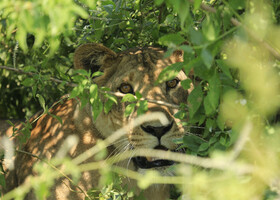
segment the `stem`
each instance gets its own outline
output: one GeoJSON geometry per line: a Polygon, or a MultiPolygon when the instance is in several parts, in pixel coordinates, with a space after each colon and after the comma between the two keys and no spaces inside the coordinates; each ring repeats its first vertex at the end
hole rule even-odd
{"type": "MultiPolygon", "coordinates": [[[[237,17],[239,21],[242,21],[242,19],[240,15],[233,9],[232,8],[229,4],[229,3],[224,0],[221,1],[229,8],[229,9],[236,17],[236,19],[237,17]]],[[[231,19],[233,19],[232,17],[231,19]]]]}
{"type": "Polygon", "coordinates": [[[210,45],[218,41],[219,40],[223,39],[224,37],[230,34],[236,30],[237,30],[238,27],[236,27],[238,26],[234,27],[221,35],[216,38],[216,39],[205,45],[194,46],[191,48],[196,49],[200,49],[205,48],[205,47],[210,45]]]}
{"type": "Polygon", "coordinates": [[[240,133],[240,135],[237,141],[234,146],[230,156],[232,161],[236,160],[237,158],[240,154],[249,138],[250,133],[252,130],[253,126],[251,122],[249,121],[246,122],[240,133]]]}

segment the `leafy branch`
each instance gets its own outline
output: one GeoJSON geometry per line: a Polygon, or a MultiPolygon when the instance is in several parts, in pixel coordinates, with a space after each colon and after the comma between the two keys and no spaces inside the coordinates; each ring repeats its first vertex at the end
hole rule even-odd
{"type": "MultiPolygon", "coordinates": [[[[278,60],[280,60],[280,53],[267,42],[265,40],[261,39],[237,19],[233,17],[231,17],[230,20],[233,25],[237,27],[242,26],[246,31],[253,39],[259,43],[265,48],[278,60]]],[[[200,7],[204,10],[211,13],[215,13],[217,12],[216,8],[211,7],[204,3],[201,3],[200,7]]],[[[235,15],[240,19],[241,19],[239,15],[236,12],[235,15]]],[[[194,3],[194,0],[188,0],[192,3],[194,3]]],[[[223,1],[224,3],[228,4],[227,2],[223,1]]],[[[228,6],[230,7],[229,4],[228,6]]]]}
{"type": "MultiPolygon", "coordinates": [[[[148,102],[152,103],[169,107],[173,108],[180,109],[180,106],[175,104],[167,103],[169,102],[159,101],[161,100],[147,99],[142,97],[138,100],[142,101],[146,100],[148,102]]],[[[0,66],[0,69],[3,69],[11,71],[18,73],[27,75],[33,77],[31,76],[37,75],[36,73],[32,72],[26,72],[23,70],[15,68],[4,66],[0,66]]],[[[49,80],[50,81],[61,84],[65,84],[65,85],[70,87],[74,87],[78,86],[78,84],[66,81],[61,80],[56,78],[50,77],[49,80]]],[[[121,97],[121,98],[125,96],[125,94],[118,92],[107,91],[99,90],[100,93],[113,95],[117,97],[121,97]]],[[[136,96],[135,97],[136,99],[136,96]]]]}

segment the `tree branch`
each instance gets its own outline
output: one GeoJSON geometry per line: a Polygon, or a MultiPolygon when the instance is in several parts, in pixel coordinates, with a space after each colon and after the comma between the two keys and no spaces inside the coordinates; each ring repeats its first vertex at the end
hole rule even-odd
{"type": "MultiPolygon", "coordinates": [[[[5,69],[7,70],[16,72],[20,74],[25,74],[29,76],[33,76],[37,74],[36,73],[30,72],[26,72],[20,69],[10,67],[4,66],[0,66],[0,69],[5,69]]],[[[58,83],[65,83],[65,85],[72,87],[78,86],[77,85],[77,84],[65,81],[64,81],[54,78],[51,77],[50,80],[51,81],[58,83]]]]}

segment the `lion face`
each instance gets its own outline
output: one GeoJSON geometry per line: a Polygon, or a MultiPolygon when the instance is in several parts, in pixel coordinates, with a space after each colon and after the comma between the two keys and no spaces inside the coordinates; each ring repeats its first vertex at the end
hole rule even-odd
{"type": "MultiPolygon", "coordinates": [[[[166,103],[180,105],[180,103],[186,103],[188,95],[192,88],[192,86],[188,91],[183,89],[180,82],[188,78],[184,72],[180,71],[174,79],[164,82],[156,84],[159,76],[163,69],[176,62],[182,62],[182,52],[175,51],[172,56],[168,58],[164,58],[164,52],[160,49],[150,47],[146,48],[141,48],[116,54],[110,50],[103,46],[95,44],[87,44],[78,48],[75,54],[75,64],[76,68],[92,69],[94,71],[98,71],[97,66],[105,74],[93,80],[100,86],[104,86],[108,88],[113,92],[119,92],[124,94],[140,92],[145,99],[161,101],[166,103]]],[[[186,130],[180,123],[180,121],[173,116],[179,110],[176,108],[158,104],[148,101],[148,112],[162,112],[169,121],[167,125],[163,125],[158,121],[146,122],[140,126],[134,128],[123,138],[113,144],[117,153],[132,149],[144,148],[147,149],[158,149],[175,151],[178,146],[174,143],[174,139],[180,138],[185,134],[186,130]]],[[[137,111],[132,112],[127,118],[124,114],[125,108],[128,104],[119,101],[108,114],[102,113],[96,120],[95,125],[102,135],[105,138],[124,126],[137,117],[137,111]]],[[[136,167],[140,169],[154,168],[158,168],[173,164],[172,161],[158,159],[154,158],[134,157],[133,160],[136,167]]]]}

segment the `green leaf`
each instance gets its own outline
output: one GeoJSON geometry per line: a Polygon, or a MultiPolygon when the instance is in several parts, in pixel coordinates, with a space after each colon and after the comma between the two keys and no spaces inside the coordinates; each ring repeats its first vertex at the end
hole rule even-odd
{"type": "Polygon", "coordinates": [[[209,147],[209,143],[205,142],[201,144],[198,149],[198,152],[206,151],[209,147]]]}
{"type": "Polygon", "coordinates": [[[233,78],[231,74],[229,66],[226,64],[224,60],[216,60],[217,63],[219,68],[223,71],[223,73],[227,76],[232,80],[233,78]]]}
{"type": "Polygon", "coordinates": [[[209,143],[210,145],[217,142],[218,140],[218,138],[215,134],[215,136],[210,138],[209,143]]]}
{"type": "Polygon", "coordinates": [[[217,123],[217,127],[218,125],[219,129],[223,131],[225,127],[225,121],[222,116],[223,115],[219,114],[216,121],[217,123]]]}
{"type": "Polygon", "coordinates": [[[91,76],[91,77],[95,77],[100,76],[104,74],[103,72],[97,71],[98,72],[94,72],[91,76]]]}
{"type": "Polygon", "coordinates": [[[73,88],[70,94],[69,99],[71,99],[77,97],[80,93],[79,86],[77,86],[73,88]]]}
{"type": "Polygon", "coordinates": [[[85,77],[84,76],[79,74],[80,75],[76,75],[72,76],[73,81],[76,83],[81,83],[84,79],[85,81],[85,77]]]}
{"type": "Polygon", "coordinates": [[[95,10],[96,6],[96,0],[82,0],[82,2],[84,2],[91,10],[95,10]]]}
{"type": "Polygon", "coordinates": [[[160,73],[158,78],[156,82],[156,84],[161,83],[165,81],[174,79],[182,69],[184,65],[184,63],[180,62],[176,63],[175,63],[163,69],[161,73],[160,73]]]}
{"type": "Polygon", "coordinates": [[[24,72],[33,72],[37,73],[37,71],[35,67],[31,66],[26,66],[25,68],[24,66],[24,70],[23,68],[24,72]]]}
{"type": "Polygon", "coordinates": [[[45,113],[46,110],[45,101],[43,97],[39,94],[36,94],[36,96],[38,99],[40,104],[44,111],[45,113]]]}
{"type": "Polygon", "coordinates": [[[125,114],[124,112],[125,117],[127,117],[134,111],[136,104],[137,103],[132,103],[128,105],[127,105],[125,109],[125,114]]]}
{"type": "Polygon", "coordinates": [[[98,97],[98,86],[96,84],[92,84],[91,86],[90,84],[89,93],[89,94],[91,101],[95,101],[98,97]]]}
{"type": "Polygon", "coordinates": [[[229,146],[230,142],[230,139],[228,135],[226,134],[221,136],[219,141],[221,145],[222,144],[223,146],[227,146],[225,147],[229,146]]]}
{"type": "Polygon", "coordinates": [[[19,46],[22,48],[24,52],[27,52],[28,49],[26,41],[27,32],[26,31],[23,27],[24,26],[19,26],[21,27],[18,27],[16,34],[16,38],[19,43],[19,46]]]}
{"type": "Polygon", "coordinates": [[[88,13],[81,7],[77,5],[73,4],[72,7],[71,7],[74,12],[78,15],[85,19],[89,17],[88,13]]]}
{"type": "Polygon", "coordinates": [[[171,46],[174,45],[172,46],[176,45],[177,46],[183,43],[186,40],[178,33],[171,33],[173,34],[169,34],[162,36],[159,40],[159,44],[167,46],[171,46]]]}
{"type": "Polygon", "coordinates": [[[199,9],[202,2],[202,0],[194,0],[194,4],[193,2],[194,6],[194,10],[195,10],[199,9]]]}
{"type": "Polygon", "coordinates": [[[137,114],[138,116],[143,114],[147,112],[148,108],[148,104],[147,100],[143,100],[145,101],[141,101],[138,103],[137,114]]]}
{"type": "Polygon", "coordinates": [[[76,74],[80,74],[88,77],[90,76],[90,72],[83,69],[75,69],[74,73],[76,74]]]}
{"type": "Polygon", "coordinates": [[[35,84],[32,88],[32,96],[35,97],[37,92],[38,86],[36,85],[35,84]]]}
{"type": "Polygon", "coordinates": [[[107,100],[111,100],[113,103],[118,104],[118,102],[117,97],[109,94],[106,94],[105,97],[109,99],[107,100]]]}
{"type": "Polygon", "coordinates": [[[191,79],[186,79],[181,81],[181,86],[182,84],[183,89],[188,90],[190,88],[192,81],[191,79]]]}
{"type": "Polygon", "coordinates": [[[137,100],[140,100],[142,98],[142,94],[140,92],[136,91],[135,94],[135,95],[137,98],[137,100]]]}
{"type": "Polygon", "coordinates": [[[187,116],[187,112],[182,110],[178,111],[178,112],[174,114],[174,117],[182,120],[186,118],[187,116]]]}
{"type": "Polygon", "coordinates": [[[204,105],[206,115],[208,116],[214,113],[216,108],[215,105],[211,102],[211,98],[208,94],[205,98],[203,103],[204,105]]]}
{"type": "Polygon", "coordinates": [[[203,98],[203,94],[202,89],[200,85],[198,85],[198,86],[194,88],[194,89],[190,94],[188,98],[189,110],[190,118],[192,118],[199,108],[202,102],[203,98]]]}
{"type": "Polygon", "coordinates": [[[22,133],[18,135],[18,137],[20,141],[21,144],[26,143],[28,139],[29,139],[31,135],[30,126],[28,125],[31,125],[26,123],[24,128],[22,129],[21,129],[20,133],[22,133]]]}
{"type": "Polygon", "coordinates": [[[48,114],[57,120],[58,120],[61,125],[63,124],[63,122],[61,118],[61,117],[58,116],[48,112],[48,114]]]}
{"type": "Polygon", "coordinates": [[[110,98],[105,102],[104,106],[104,110],[105,114],[108,114],[110,110],[111,110],[113,105],[115,104],[113,103],[117,104],[116,98],[114,99],[115,98],[110,98]]]}
{"type": "Polygon", "coordinates": [[[189,1],[181,0],[177,0],[179,1],[172,1],[174,7],[176,11],[177,11],[180,18],[181,29],[184,30],[186,30],[189,26],[192,18],[188,16],[190,15],[189,9],[190,5],[189,1]]]}
{"type": "Polygon", "coordinates": [[[205,48],[203,48],[201,54],[202,59],[207,68],[210,69],[212,65],[214,59],[210,51],[205,48]]]}
{"type": "MultiPolygon", "coordinates": [[[[41,47],[40,46],[43,42],[46,36],[46,30],[44,29],[38,29],[35,37],[34,47],[37,48],[41,47]]],[[[42,25],[44,23],[46,23],[45,25],[47,26],[47,23],[45,21],[43,20],[38,20],[39,22],[36,22],[38,23],[40,22],[41,24],[42,25]]]]}
{"type": "Polygon", "coordinates": [[[198,56],[198,57],[194,59],[191,66],[193,66],[194,72],[195,75],[202,79],[208,79],[211,75],[214,72],[212,71],[206,67],[202,60],[201,56],[198,56]]]}
{"type": "Polygon", "coordinates": [[[184,51],[185,53],[190,54],[194,54],[194,51],[192,47],[188,45],[184,45],[180,46],[180,49],[184,51]]]}
{"type": "Polygon", "coordinates": [[[92,111],[94,122],[102,111],[103,109],[103,104],[101,100],[99,99],[101,98],[98,98],[94,100],[91,105],[92,105],[92,111]]]}
{"type": "Polygon", "coordinates": [[[213,119],[209,118],[206,120],[206,130],[207,128],[209,132],[213,132],[213,130],[215,127],[215,121],[213,119]]]}
{"type": "Polygon", "coordinates": [[[232,7],[234,9],[240,10],[245,8],[246,2],[247,1],[241,0],[229,0],[229,4],[231,8],[232,7]]]}
{"type": "Polygon", "coordinates": [[[201,32],[201,30],[195,30],[194,28],[190,28],[189,32],[190,36],[190,42],[196,45],[202,45],[205,39],[204,38],[201,32]]]}
{"type": "Polygon", "coordinates": [[[201,138],[195,135],[187,135],[183,137],[183,142],[185,147],[186,147],[192,151],[197,153],[201,144],[205,143],[205,141],[201,138]]]}
{"type": "Polygon", "coordinates": [[[35,83],[34,79],[32,78],[28,78],[24,79],[24,81],[22,83],[22,85],[27,86],[25,87],[30,87],[34,85],[35,83]]]}
{"type": "Polygon", "coordinates": [[[164,1],[165,0],[155,0],[155,4],[157,5],[161,5],[164,1]]]}
{"type": "Polygon", "coordinates": [[[135,96],[132,94],[129,93],[127,94],[122,98],[121,102],[135,102],[137,100],[135,96]]]}
{"type": "Polygon", "coordinates": [[[205,114],[201,115],[200,114],[198,124],[199,126],[203,124],[206,118],[205,114]]]}
{"type": "Polygon", "coordinates": [[[221,85],[218,74],[216,73],[209,79],[208,84],[209,82],[209,92],[208,92],[206,97],[204,100],[204,106],[206,114],[206,115],[210,115],[214,113],[215,113],[216,110],[219,104],[219,99],[220,95],[221,85]]]}
{"type": "Polygon", "coordinates": [[[202,28],[203,35],[206,36],[204,37],[210,41],[214,41],[217,38],[218,34],[219,29],[220,31],[219,27],[216,27],[214,22],[213,19],[214,21],[214,16],[212,15],[211,17],[208,13],[208,15],[206,15],[206,19],[203,21],[202,28]]]}

